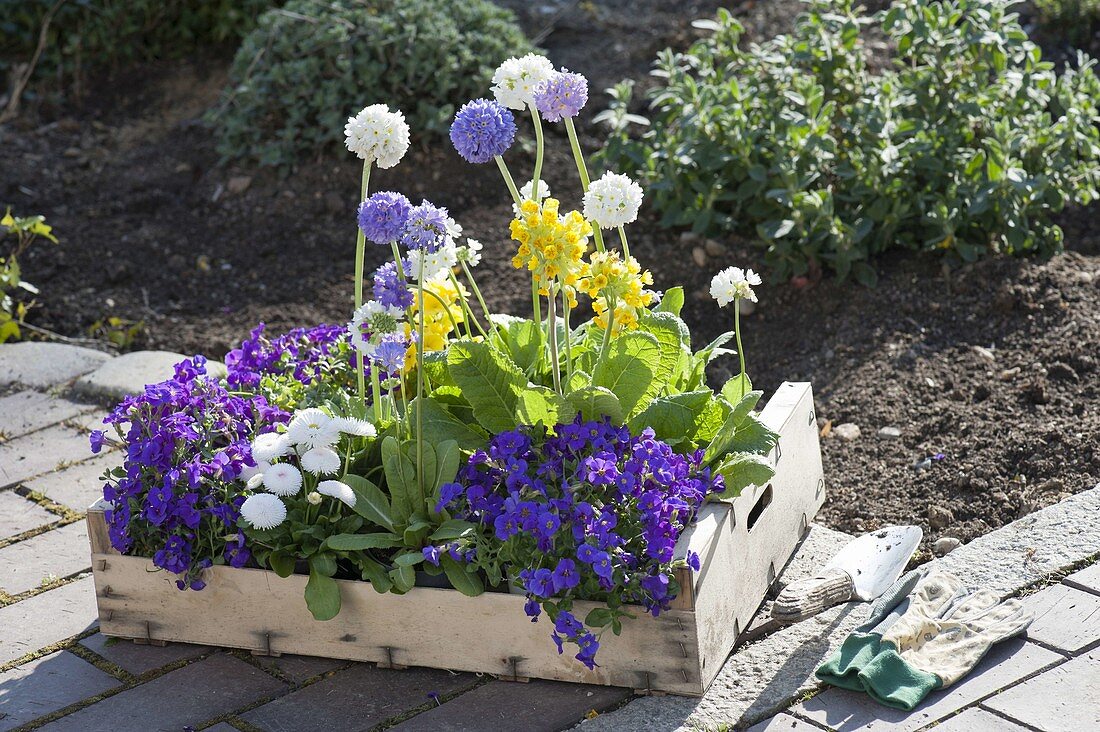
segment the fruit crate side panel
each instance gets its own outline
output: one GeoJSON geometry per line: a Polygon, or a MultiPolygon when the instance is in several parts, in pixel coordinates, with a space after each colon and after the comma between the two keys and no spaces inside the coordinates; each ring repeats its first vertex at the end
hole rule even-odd
{"type": "Polygon", "coordinates": [[[704,688],[708,686],[723,665],[737,638],[757,612],[777,574],[786,565],[824,499],[824,485],[812,393],[809,383],[783,383],[760,415],[764,423],[780,435],[778,445],[769,456],[777,471],[769,485],[748,489],[730,504],[708,506],[703,520],[716,520],[716,540],[711,543],[695,585],[695,608],[704,688]]]}
{"type": "MultiPolygon", "coordinates": [[[[605,634],[597,669],[587,670],[569,652],[559,655],[550,637],[552,625],[545,616],[533,624],[523,612],[524,596],[489,592],[472,599],[452,590],[416,588],[404,595],[378,594],[368,583],[339,580],[343,603],[341,613],[331,621],[315,621],[306,609],[302,595],[307,577],[297,575],[284,579],[266,570],[214,567],[206,573],[207,585],[203,591],[179,591],[168,573],[155,571],[145,558],[95,554],[93,564],[102,631],[105,635],[142,640],[186,642],[246,649],[262,654],[292,653],[405,666],[420,666],[498,674],[503,677],[537,678],[665,691],[695,696],[702,694],[694,613],[672,610],[656,618],[643,613],[625,623],[621,636],[605,634]]],[[[598,604],[576,602],[575,610],[581,618],[598,604]]]]}

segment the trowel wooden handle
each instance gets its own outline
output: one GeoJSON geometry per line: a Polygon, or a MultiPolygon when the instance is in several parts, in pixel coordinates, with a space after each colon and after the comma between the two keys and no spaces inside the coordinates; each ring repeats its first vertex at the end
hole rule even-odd
{"type": "Polygon", "coordinates": [[[798,622],[821,612],[828,607],[845,602],[851,599],[854,593],[854,588],[851,577],[845,571],[837,569],[822,573],[812,578],[793,582],[784,588],[774,603],[771,612],[773,619],[785,623],[798,622]]]}

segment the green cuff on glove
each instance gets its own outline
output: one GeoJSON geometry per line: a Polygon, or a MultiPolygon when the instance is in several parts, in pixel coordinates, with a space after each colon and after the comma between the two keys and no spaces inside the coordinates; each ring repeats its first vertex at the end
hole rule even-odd
{"type": "Polygon", "coordinates": [[[845,640],[838,652],[825,661],[816,671],[817,678],[831,685],[855,691],[864,691],[864,686],[858,677],[863,668],[879,653],[880,647],[881,635],[876,633],[863,633],[855,631],[845,640]]]}
{"type": "Polygon", "coordinates": [[[920,670],[907,662],[887,643],[880,651],[858,674],[858,679],[864,691],[881,704],[910,712],[931,692],[943,684],[937,675],[920,670]]]}

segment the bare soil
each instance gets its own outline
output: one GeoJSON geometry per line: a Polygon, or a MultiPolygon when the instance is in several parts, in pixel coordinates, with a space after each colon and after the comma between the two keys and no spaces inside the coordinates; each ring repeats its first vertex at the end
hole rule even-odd
{"type": "MultiPolygon", "coordinates": [[[[783,380],[809,380],[815,385],[829,498],[818,520],[844,531],[870,530],[884,523],[920,523],[931,540],[950,535],[965,541],[1100,480],[1100,242],[1096,208],[1063,214],[1068,252],[1049,261],[992,260],[949,272],[933,257],[896,252],[877,261],[881,281],[875,289],[832,281],[787,283],[759,288],[761,303],[745,321],[748,368],[758,387],[772,390],[783,380]],[[851,440],[837,436],[842,423],[858,424],[861,435],[851,440]],[[882,428],[897,428],[900,438],[878,437],[882,428]]],[[[134,346],[222,356],[261,319],[274,331],[298,325],[345,321],[349,316],[358,166],[348,154],[319,153],[287,178],[249,166],[220,167],[203,113],[216,102],[229,60],[223,53],[189,61],[146,65],[97,80],[82,102],[61,110],[32,107],[0,132],[0,206],[45,214],[62,240],[58,246],[43,245],[24,260],[25,277],[42,288],[30,322],[75,337],[107,314],[145,322],[146,330],[134,346]]],[[[689,21],[712,13],[717,2],[514,3],[527,30],[558,64],[589,75],[594,93],[587,117],[605,106],[599,91],[627,75],[645,81],[651,59],[664,46],[684,47],[698,34],[689,21]]],[[[479,280],[495,308],[526,313],[528,290],[509,265],[508,200],[495,168],[466,166],[444,141],[415,149],[399,167],[372,176],[372,189],[391,188],[447,206],[468,231],[486,245],[479,280]]],[[[683,283],[689,296],[684,315],[700,345],[730,326],[705,293],[712,271],[733,263],[760,269],[762,255],[743,239],[703,242],[658,227],[649,214],[632,229],[632,250],[654,273],[659,289],[683,283]],[[710,252],[700,266],[692,257],[693,247],[710,252]]],[[[752,38],[788,28],[798,2],[737,3],[752,38]]],[[[563,134],[551,128],[546,178],[568,205],[576,205],[574,170],[563,134]]],[[[531,151],[514,150],[508,157],[515,173],[531,170],[531,151]]],[[[384,262],[386,251],[370,250],[367,269],[384,262]]],[[[712,375],[717,385],[733,365],[720,363],[712,375]]]]}

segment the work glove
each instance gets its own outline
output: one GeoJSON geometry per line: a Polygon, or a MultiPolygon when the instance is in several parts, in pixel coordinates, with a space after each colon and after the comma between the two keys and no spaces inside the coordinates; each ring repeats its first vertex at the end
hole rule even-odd
{"type": "Polygon", "coordinates": [[[1000,600],[998,595],[988,590],[960,596],[958,578],[944,572],[933,572],[924,577],[916,586],[907,610],[881,634],[879,653],[862,667],[857,676],[867,694],[884,705],[911,711],[933,690],[950,686],[971,671],[994,644],[1022,633],[1030,624],[1032,616],[1018,599],[1000,600]]]}
{"type": "MultiPolygon", "coordinates": [[[[856,691],[865,691],[864,686],[857,676],[871,660],[880,653],[882,636],[895,624],[909,608],[914,598],[910,597],[918,583],[926,573],[924,567],[910,571],[902,576],[871,604],[869,618],[865,623],[855,629],[844,642],[838,652],[825,661],[816,672],[817,677],[828,684],[856,691]]],[[[943,606],[954,599],[953,595],[942,599],[943,606]]],[[[928,613],[933,609],[929,606],[928,613]]]]}

